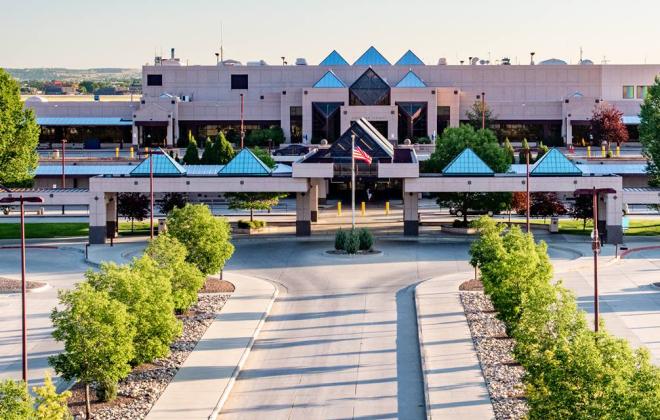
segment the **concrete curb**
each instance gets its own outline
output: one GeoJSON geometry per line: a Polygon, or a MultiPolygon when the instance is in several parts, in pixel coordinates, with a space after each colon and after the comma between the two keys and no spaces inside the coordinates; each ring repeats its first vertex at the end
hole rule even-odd
{"type": "Polygon", "coordinates": [[[225,272],[225,277],[231,277],[237,288],[177,372],[145,418],[153,420],[186,418],[204,420],[210,419],[215,420],[221,412],[265,322],[279,293],[278,288],[269,281],[249,276],[225,272]]]}
{"type": "Polygon", "coordinates": [[[424,394],[426,419],[431,420],[431,406],[430,402],[429,389],[426,372],[427,372],[427,365],[423,342],[424,344],[422,325],[419,321],[420,307],[420,301],[418,297],[417,286],[422,283],[428,280],[428,279],[417,284],[413,289],[413,294],[415,302],[415,307],[417,319],[418,335],[418,349],[419,347],[421,365],[424,394]]]}
{"type": "Polygon", "coordinates": [[[471,272],[462,272],[435,277],[419,282],[414,289],[414,295],[417,314],[418,335],[427,419],[440,418],[466,418],[495,419],[491,397],[463,307],[460,301],[458,286],[462,280],[471,276],[471,272]],[[451,386],[461,388],[460,392],[452,391],[451,386]]]}
{"type": "Polygon", "coordinates": [[[270,302],[264,312],[255,330],[254,334],[235,368],[228,383],[220,397],[216,406],[208,418],[210,420],[216,420],[228,398],[237,378],[247,359],[256,339],[258,336],[266,320],[269,315],[273,305],[279,294],[279,290],[273,285],[274,290],[270,302]]]}

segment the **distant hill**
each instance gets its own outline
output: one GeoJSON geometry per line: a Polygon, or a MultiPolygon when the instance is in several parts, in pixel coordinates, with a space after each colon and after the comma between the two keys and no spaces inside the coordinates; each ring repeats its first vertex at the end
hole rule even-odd
{"type": "Polygon", "coordinates": [[[57,80],[70,81],[93,80],[106,80],[111,79],[115,80],[141,78],[141,70],[137,69],[113,68],[72,69],[60,68],[26,68],[22,69],[16,68],[6,68],[5,70],[17,79],[21,81],[46,81],[57,80]]]}

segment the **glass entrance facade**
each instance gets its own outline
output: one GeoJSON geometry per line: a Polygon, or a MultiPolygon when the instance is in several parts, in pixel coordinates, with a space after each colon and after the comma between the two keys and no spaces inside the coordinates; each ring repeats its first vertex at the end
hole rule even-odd
{"type": "Polygon", "coordinates": [[[427,102],[397,102],[396,104],[398,108],[398,136],[399,140],[408,139],[415,140],[421,137],[427,137],[427,102]]]}
{"type": "Polygon", "coordinates": [[[322,139],[326,139],[329,142],[333,142],[341,136],[340,115],[340,107],[345,104],[342,102],[312,102],[312,143],[319,143],[322,139]]]}
{"type": "Polygon", "coordinates": [[[373,69],[369,68],[353,83],[349,89],[349,104],[353,106],[360,105],[390,105],[390,87],[373,69]]]}

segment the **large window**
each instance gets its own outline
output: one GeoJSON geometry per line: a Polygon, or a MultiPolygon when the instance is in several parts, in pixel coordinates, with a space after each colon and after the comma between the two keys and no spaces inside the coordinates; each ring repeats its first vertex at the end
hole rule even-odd
{"type": "Polygon", "coordinates": [[[326,139],[329,143],[335,141],[340,135],[340,107],[345,104],[342,102],[312,102],[312,143],[317,143],[324,139],[326,139]]]}
{"type": "Polygon", "coordinates": [[[561,132],[562,125],[561,121],[557,120],[527,121],[506,121],[500,120],[492,123],[490,128],[495,131],[499,141],[501,142],[508,138],[512,142],[518,142],[524,139],[533,142],[543,141],[546,146],[561,146],[563,143],[561,132]]]}
{"type": "Polygon", "coordinates": [[[625,85],[627,86],[623,86],[623,99],[634,99],[635,95],[635,86],[629,85],[625,85]]]}
{"type": "Polygon", "coordinates": [[[422,137],[428,137],[427,126],[427,102],[397,102],[398,110],[398,137],[399,141],[406,139],[416,140],[422,137]]]}
{"type": "Polygon", "coordinates": [[[349,90],[349,105],[390,105],[390,86],[369,67],[352,85],[349,90]]]}
{"type": "Polygon", "coordinates": [[[450,124],[450,118],[451,108],[448,106],[437,106],[437,128],[436,137],[440,137],[444,131],[450,124]]]}
{"type": "Polygon", "coordinates": [[[647,95],[648,91],[648,86],[637,86],[637,98],[640,99],[645,99],[647,95]]]}
{"type": "Polygon", "coordinates": [[[147,77],[147,86],[162,86],[162,75],[160,74],[148,74],[147,77]]]}
{"type": "Polygon", "coordinates": [[[248,75],[244,74],[235,74],[231,75],[231,89],[234,90],[241,90],[248,89],[248,75]]]}
{"type": "Polygon", "coordinates": [[[290,139],[292,143],[298,143],[302,141],[302,106],[290,106],[290,129],[291,137],[290,139]]]}

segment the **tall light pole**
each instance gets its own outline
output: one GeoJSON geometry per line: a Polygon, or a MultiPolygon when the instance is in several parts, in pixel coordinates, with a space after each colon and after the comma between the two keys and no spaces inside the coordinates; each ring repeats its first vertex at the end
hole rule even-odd
{"type": "Polygon", "coordinates": [[[21,295],[22,317],[22,379],[27,385],[28,377],[27,348],[26,308],[26,295],[27,291],[26,282],[26,254],[25,231],[24,208],[24,203],[43,203],[43,198],[39,197],[24,197],[22,194],[18,197],[5,197],[0,199],[0,203],[4,203],[8,204],[13,203],[20,203],[20,229],[21,251],[21,295]]]}
{"type": "Polygon", "coordinates": [[[528,146],[525,150],[526,164],[526,229],[527,233],[531,233],[530,216],[530,158],[531,150],[528,146]]]}
{"type": "Polygon", "coordinates": [[[150,239],[153,240],[154,238],[154,181],[153,162],[153,156],[165,153],[161,150],[153,150],[153,148],[149,148],[145,153],[147,153],[149,161],[149,174],[150,196],[150,239]]]}
{"type": "Polygon", "coordinates": [[[240,95],[240,133],[241,147],[241,151],[244,147],[244,138],[245,134],[244,129],[244,95],[242,92],[240,95]]]}
{"type": "Polygon", "coordinates": [[[598,256],[601,247],[598,228],[598,197],[600,193],[612,194],[616,192],[616,190],[609,188],[604,188],[598,189],[594,187],[591,189],[580,189],[575,191],[575,195],[592,195],[593,219],[592,244],[594,268],[594,331],[598,333],[599,327],[599,303],[598,280],[598,256]]]}
{"type": "MultiPolygon", "coordinates": [[[[64,189],[66,188],[65,164],[65,153],[67,140],[63,138],[62,141],[62,160],[61,158],[62,175],[61,188],[64,189]]],[[[65,213],[65,206],[63,203],[62,208],[62,215],[66,214],[65,213]]]]}
{"type": "Polygon", "coordinates": [[[352,144],[351,151],[351,194],[352,228],[354,231],[355,227],[355,192],[356,188],[355,181],[356,176],[355,175],[355,157],[354,153],[355,147],[355,134],[351,134],[351,146],[352,144]]]}

